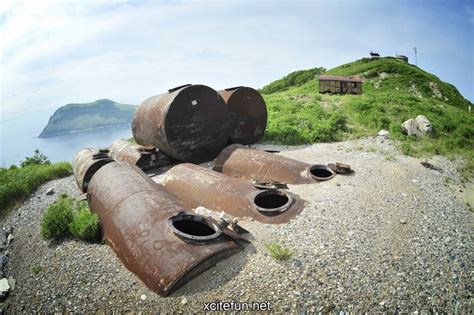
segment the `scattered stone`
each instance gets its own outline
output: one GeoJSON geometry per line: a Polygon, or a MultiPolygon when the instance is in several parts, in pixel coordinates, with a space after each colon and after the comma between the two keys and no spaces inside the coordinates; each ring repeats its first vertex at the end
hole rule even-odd
{"type": "Polygon", "coordinates": [[[400,221],[401,224],[406,224],[407,222],[407,221],[403,219],[401,220],[400,221]]]}
{"type": "Polygon", "coordinates": [[[0,254],[0,268],[3,269],[7,264],[9,260],[9,259],[6,255],[2,254],[0,254]]]}
{"type": "Polygon", "coordinates": [[[420,162],[421,165],[427,168],[441,172],[443,172],[443,170],[441,168],[434,165],[428,162],[422,161],[424,162],[420,162]]]}
{"type": "Polygon", "coordinates": [[[4,278],[0,280],[0,297],[5,297],[8,292],[9,292],[10,288],[10,286],[8,280],[5,278],[4,278]]]}
{"type": "Polygon", "coordinates": [[[8,283],[10,287],[10,289],[12,292],[15,288],[16,284],[16,279],[14,279],[11,275],[8,279],[8,283]]]}
{"type": "Polygon", "coordinates": [[[13,234],[9,234],[7,240],[7,245],[9,245],[14,239],[13,234]]]}
{"type": "Polygon", "coordinates": [[[142,294],[140,297],[141,300],[144,301],[148,298],[147,297],[145,294],[142,294]]]}
{"type": "Polygon", "coordinates": [[[379,136],[383,137],[388,138],[390,137],[390,133],[386,130],[382,130],[384,129],[380,130],[378,133],[378,137],[379,136]]]}
{"type": "Polygon", "coordinates": [[[51,188],[47,190],[46,195],[53,195],[54,193],[54,189],[52,186],[51,188]]]}
{"type": "Polygon", "coordinates": [[[181,300],[181,304],[185,305],[186,303],[187,305],[188,301],[186,297],[185,297],[181,300]]]}
{"type": "Polygon", "coordinates": [[[422,115],[418,115],[415,119],[409,119],[402,123],[402,129],[405,134],[409,135],[413,135],[417,137],[422,137],[426,135],[427,134],[432,134],[433,132],[432,126],[430,122],[426,117],[422,115]]]}

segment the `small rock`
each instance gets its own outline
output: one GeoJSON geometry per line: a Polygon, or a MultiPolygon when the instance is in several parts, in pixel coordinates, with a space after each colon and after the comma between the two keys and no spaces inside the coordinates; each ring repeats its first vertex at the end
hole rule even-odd
{"type": "Polygon", "coordinates": [[[418,115],[415,119],[415,121],[417,125],[418,130],[423,134],[429,133],[427,134],[432,134],[433,131],[431,123],[426,117],[422,115],[418,115]]]}
{"type": "Polygon", "coordinates": [[[403,219],[401,220],[400,221],[401,224],[406,224],[407,222],[407,221],[403,219]]]}
{"type": "Polygon", "coordinates": [[[8,282],[10,286],[10,290],[13,291],[15,289],[16,283],[16,279],[14,279],[11,275],[8,279],[8,282]]]}
{"type": "Polygon", "coordinates": [[[6,255],[0,254],[0,268],[3,269],[6,265],[7,264],[9,259],[6,255]]]}
{"type": "Polygon", "coordinates": [[[300,296],[302,294],[298,291],[293,291],[293,294],[297,296],[300,296]]]}
{"type": "Polygon", "coordinates": [[[14,239],[14,238],[12,234],[9,234],[7,240],[7,245],[9,245],[14,239]]]}
{"type": "Polygon", "coordinates": [[[188,301],[186,297],[185,297],[181,300],[181,304],[185,305],[186,303],[187,305],[188,301]]]}
{"type": "Polygon", "coordinates": [[[378,133],[378,136],[385,137],[385,138],[389,138],[390,134],[387,130],[382,130],[384,129],[380,130],[378,133]]]}
{"type": "Polygon", "coordinates": [[[52,188],[48,189],[48,192],[47,190],[46,195],[50,195],[54,194],[54,188],[50,187],[52,188]]]}
{"type": "Polygon", "coordinates": [[[381,301],[379,304],[380,306],[384,306],[385,305],[385,301],[381,301]]]}
{"type": "Polygon", "coordinates": [[[8,280],[5,278],[4,278],[0,280],[0,297],[4,297],[8,292],[10,290],[10,286],[8,280]]]}
{"type": "Polygon", "coordinates": [[[145,294],[142,294],[140,297],[141,300],[144,301],[148,298],[147,297],[145,294]]]}

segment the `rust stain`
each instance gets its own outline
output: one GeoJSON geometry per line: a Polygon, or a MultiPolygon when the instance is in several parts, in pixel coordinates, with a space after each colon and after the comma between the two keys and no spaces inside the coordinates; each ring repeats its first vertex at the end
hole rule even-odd
{"type": "Polygon", "coordinates": [[[118,161],[106,165],[98,170],[88,186],[88,196],[90,209],[99,215],[103,234],[117,255],[129,270],[136,274],[148,287],[160,295],[165,296],[191,279],[214,265],[221,260],[240,250],[241,246],[221,232],[211,221],[188,210],[170,194],[147,177],[139,168],[122,161],[118,161]],[[176,229],[183,233],[178,236],[176,229]]]}
{"type": "Polygon", "coordinates": [[[230,114],[231,120],[231,126],[230,139],[232,143],[249,144],[253,144],[257,142],[263,137],[267,123],[267,111],[265,101],[258,91],[249,87],[238,86],[219,91],[226,104],[230,114]]]}
{"type": "Polygon", "coordinates": [[[93,149],[87,148],[79,151],[75,156],[73,162],[73,173],[77,184],[81,191],[85,192],[87,191],[87,187],[92,177],[96,172],[99,169],[104,165],[113,161],[106,152],[100,152],[93,149]]]}
{"type": "Polygon", "coordinates": [[[150,146],[143,146],[136,144],[132,144],[125,140],[118,140],[113,143],[109,148],[110,152],[110,156],[115,160],[125,161],[126,162],[136,166],[143,170],[147,170],[156,167],[160,167],[172,164],[172,160],[154,147],[150,146]]]}
{"type": "Polygon", "coordinates": [[[296,195],[286,191],[278,190],[261,190],[254,187],[251,183],[236,179],[194,164],[183,163],[173,167],[166,174],[161,183],[162,187],[165,189],[184,205],[189,208],[196,208],[200,206],[216,211],[223,211],[235,217],[250,217],[260,222],[278,224],[288,222],[304,209],[306,202],[296,195]]]}
{"type": "Polygon", "coordinates": [[[250,180],[267,183],[304,184],[331,179],[336,175],[330,168],[324,165],[318,164],[311,165],[303,162],[288,158],[275,154],[234,144],[227,147],[216,157],[214,170],[233,177],[245,180],[250,180]]]}
{"type": "Polygon", "coordinates": [[[186,85],[170,90],[166,93],[151,97],[144,101],[138,108],[135,113],[132,124],[132,132],[137,143],[141,145],[153,145],[167,155],[177,160],[195,163],[200,163],[214,159],[227,143],[230,131],[230,119],[229,112],[222,98],[216,91],[209,87],[202,85],[186,85]]]}

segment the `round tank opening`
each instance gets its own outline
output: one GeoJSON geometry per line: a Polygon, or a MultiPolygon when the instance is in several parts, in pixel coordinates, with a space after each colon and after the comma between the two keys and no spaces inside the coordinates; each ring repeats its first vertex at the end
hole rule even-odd
{"type": "Polygon", "coordinates": [[[204,241],[208,240],[213,239],[219,236],[221,232],[219,228],[212,222],[203,216],[186,214],[179,214],[169,219],[169,223],[170,227],[175,234],[184,239],[196,241],[204,241]]]}
{"type": "Polygon", "coordinates": [[[324,165],[314,165],[310,167],[310,172],[313,178],[315,178],[317,180],[324,180],[331,179],[335,174],[328,166],[324,165]]]}
{"type": "Polygon", "coordinates": [[[178,230],[183,233],[196,236],[208,236],[213,235],[216,231],[208,225],[201,222],[196,221],[192,220],[180,220],[182,221],[177,221],[173,222],[173,226],[178,230]]]}
{"type": "Polygon", "coordinates": [[[277,190],[268,190],[266,191],[260,192],[256,194],[253,201],[258,211],[266,215],[274,215],[284,211],[288,209],[292,202],[292,197],[283,191],[277,190]]]}

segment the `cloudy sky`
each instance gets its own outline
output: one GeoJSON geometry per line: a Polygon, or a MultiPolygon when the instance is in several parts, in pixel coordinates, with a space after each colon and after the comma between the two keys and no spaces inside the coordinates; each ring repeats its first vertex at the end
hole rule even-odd
{"type": "Polygon", "coordinates": [[[293,71],[318,66],[329,68],[366,56],[370,50],[377,50],[383,55],[405,54],[414,62],[413,46],[418,47],[418,65],[448,82],[455,84],[466,98],[474,101],[473,82],[473,42],[474,6],[468,1],[321,1],[129,1],[15,1],[1,0],[0,5],[0,40],[1,62],[0,77],[1,99],[1,120],[29,111],[53,109],[70,102],[88,102],[102,98],[109,98],[119,102],[137,104],[148,97],[162,92],[171,87],[188,83],[203,83],[217,89],[238,85],[260,87],[293,71]]]}

